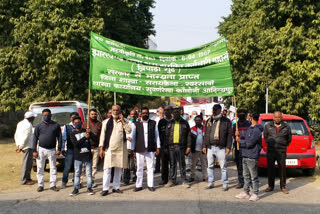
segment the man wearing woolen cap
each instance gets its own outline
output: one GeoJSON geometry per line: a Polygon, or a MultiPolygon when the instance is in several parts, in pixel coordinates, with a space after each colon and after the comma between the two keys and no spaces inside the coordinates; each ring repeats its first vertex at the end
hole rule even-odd
{"type": "Polygon", "coordinates": [[[21,180],[21,184],[24,185],[33,185],[34,183],[31,179],[31,172],[33,161],[32,145],[33,141],[32,122],[33,122],[36,115],[32,112],[26,112],[24,115],[24,120],[20,121],[17,125],[16,131],[14,137],[17,147],[16,152],[18,153],[23,152],[22,173],[21,180]]]}
{"type": "Polygon", "coordinates": [[[230,152],[231,147],[232,143],[232,125],[229,119],[225,117],[221,114],[221,105],[216,103],[213,107],[212,116],[207,120],[206,124],[205,133],[205,137],[203,145],[203,153],[207,154],[208,166],[207,170],[208,174],[208,184],[207,189],[210,189],[214,187],[214,171],[215,161],[217,157],[218,159],[221,170],[221,178],[223,186],[223,190],[226,191],[228,190],[227,162],[226,157],[230,152]]]}

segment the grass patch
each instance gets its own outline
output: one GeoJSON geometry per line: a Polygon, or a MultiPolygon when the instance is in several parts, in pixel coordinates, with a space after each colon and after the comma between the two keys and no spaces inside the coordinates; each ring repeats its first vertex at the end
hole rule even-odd
{"type": "MultiPolygon", "coordinates": [[[[0,192],[16,192],[35,191],[37,187],[37,183],[36,183],[33,185],[21,185],[21,172],[23,153],[15,153],[16,147],[13,139],[1,139],[0,142],[0,192]]],[[[45,171],[45,188],[49,186],[49,173],[45,171]]],[[[31,174],[31,179],[37,182],[36,172],[35,173],[32,169],[31,174]]],[[[58,172],[57,178],[61,178],[62,174],[61,172],[58,172]]]]}

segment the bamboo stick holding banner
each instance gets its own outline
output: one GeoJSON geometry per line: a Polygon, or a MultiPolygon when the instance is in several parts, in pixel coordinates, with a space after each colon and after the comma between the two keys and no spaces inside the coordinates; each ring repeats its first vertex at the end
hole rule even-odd
{"type": "MultiPolygon", "coordinates": [[[[236,100],[236,96],[234,96],[234,100],[235,114],[236,129],[236,134],[238,132],[238,128],[237,113],[236,100]]],[[[239,150],[239,143],[236,139],[237,143],[237,150],[239,150]]]]}
{"type": "Polygon", "coordinates": [[[90,93],[91,95],[90,89],[88,89],[88,105],[87,120],[87,124],[86,128],[89,129],[89,123],[90,121],[89,122],[90,118],[89,116],[90,110],[90,106],[91,98],[90,93]]]}

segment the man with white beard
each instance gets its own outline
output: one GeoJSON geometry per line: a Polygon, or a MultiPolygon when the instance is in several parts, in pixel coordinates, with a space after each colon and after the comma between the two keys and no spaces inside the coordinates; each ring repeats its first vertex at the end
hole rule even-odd
{"type": "Polygon", "coordinates": [[[125,123],[123,116],[120,112],[120,105],[112,105],[112,116],[102,122],[102,128],[100,138],[99,148],[100,150],[99,154],[102,159],[104,156],[104,166],[103,185],[103,189],[101,193],[102,196],[107,196],[110,186],[111,172],[112,167],[114,167],[113,189],[112,192],[121,193],[120,187],[120,183],[122,168],[128,168],[128,153],[126,145],[126,134],[131,134],[131,126],[125,123]]]}

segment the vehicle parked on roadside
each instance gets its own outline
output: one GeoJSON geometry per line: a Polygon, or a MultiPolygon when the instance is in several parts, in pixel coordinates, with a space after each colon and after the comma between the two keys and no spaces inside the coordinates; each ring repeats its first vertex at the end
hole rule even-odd
{"type": "MultiPolygon", "coordinates": [[[[292,134],[292,140],[290,144],[287,148],[286,168],[295,168],[302,169],[305,175],[311,176],[314,174],[316,165],[316,160],[315,143],[313,137],[307,124],[305,120],[299,116],[284,114],[282,116],[282,121],[286,122],[290,126],[292,134]]],[[[262,134],[262,148],[258,164],[260,171],[267,168],[267,159],[266,155],[267,151],[267,147],[262,134]]],[[[260,114],[259,123],[263,126],[270,122],[273,122],[273,114],[260,114]]]]}
{"type": "MultiPolygon", "coordinates": [[[[65,124],[69,124],[70,122],[70,113],[74,112],[78,112],[79,116],[81,117],[81,121],[84,122],[88,117],[88,104],[78,101],[53,101],[51,102],[40,102],[32,103],[29,107],[29,111],[31,111],[37,115],[33,123],[33,127],[36,127],[42,120],[42,110],[45,109],[50,109],[52,114],[52,120],[58,123],[61,127],[61,131],[62,131],[65,124]]],[[[58,156],[57,157],[57,161],[59,164],[64,163],[64,158],[65,158],[62,154],[58,156]]],[[[33,170],[36,171],[37,170],[36,163],[35,159],[34,158],[33,166],[33,170]]],[[[99,112],[98,111],[98,120],[102,122],[102,118],[99,112]]]]}

